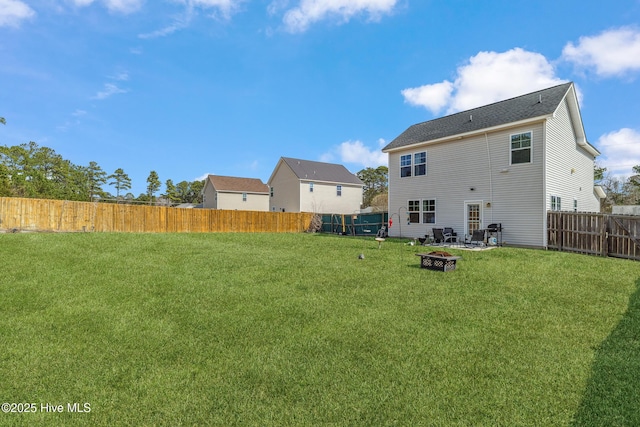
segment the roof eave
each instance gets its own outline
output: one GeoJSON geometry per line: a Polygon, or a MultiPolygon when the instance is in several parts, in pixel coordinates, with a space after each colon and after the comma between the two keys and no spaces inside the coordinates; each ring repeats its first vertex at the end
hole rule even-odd
{"type": "Polygon", "coordinates": [[[389,153],[406,150],[406,149],[438,144],[448,142],[455,141],[466,138],[487,133],[498,131],[544,121],[552,117],[552,114],[548,114],[539,116],[523,120],[512,122],[490,127],[453,135],[441,138],[425,141],[418,142],[390,149],[383,149],[382,152],[389,153]]]}

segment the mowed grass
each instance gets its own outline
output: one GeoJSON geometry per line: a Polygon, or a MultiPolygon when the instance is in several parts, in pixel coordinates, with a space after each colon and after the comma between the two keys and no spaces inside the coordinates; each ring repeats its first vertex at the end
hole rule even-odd
{"type": "Polygon", "coordinates": [[[0,402],[37,404],[37,413],[0,413],[0,425],[67,425],[368,426],[485,426],[640,425],[640,263],[548,251],[505,248],[479,252],[447,250],[462,257],[455,271],[444,273],[420,269],[416,253],[430,250],[389,238],[379,250],[373,239],[301,234],[8,234],[0,235],[0,402]],[[90,403],[90,413],[68,413],[66,404],[90,403]],[[64,413],[46,413],[40,408],[45,403],[65,405],[64,413]]]}

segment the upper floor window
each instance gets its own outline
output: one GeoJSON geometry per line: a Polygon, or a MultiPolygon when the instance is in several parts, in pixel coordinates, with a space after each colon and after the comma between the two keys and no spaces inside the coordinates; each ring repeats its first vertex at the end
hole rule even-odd
{"type": "Polygon", "coordinates": [[[274,187],[271,186],[270,189],[270,197],[274,197],[274,187]]]}
{"type": "Polygon", "coordinates": [[[532,132],[526,132],[524,133],[511,135],[511,144],[510,148],[511,152],[511,164],[528,163],[532,162],[532,132]]]}
{"type": "Polygon", "coordinates": [[[311,182],[309,184],[309,192],[313,192],[314,190],[314,184],[315,183],[311,182]]]}
{"type": "Polygon", "coordinates": [[[247,193],[242,193],[242,201],[245,202],[247,201],[247,193]]]}
{"type": "Polygon", "coordinates": [[[421,176],[426,175],[427,171],[426,158],[427,160],[427,152],[419,152],[413,154],[401,155],[400,160],[400,176],[402,177],[421,176]]]}
{"type": "Polygon", "coordinates": [[[426,175],[426,152],[420,152],[414,154],[414,175],[417,176],[426,175]]]}
{"type": "Polygon", "coordinates": [[[409,153],[409,155],[402,155],[400,161],[400,176],[403,177],[410,177],[412,174],[412,157],[409,153]]]}
{"type": "Polygon", "coordinates": [[[336,189],[337,193],[336,192],[337,196],[341,196],[342,194],[342,187],[341,185],[337,185],[336,189]]]}

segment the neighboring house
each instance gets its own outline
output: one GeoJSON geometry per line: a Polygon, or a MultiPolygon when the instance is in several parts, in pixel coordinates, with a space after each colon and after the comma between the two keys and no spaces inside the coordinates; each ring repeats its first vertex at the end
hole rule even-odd
{"type": "Polygon", "coordinates": [[[294,212],[303,212],[349,214],[359,212],[363,198],[363,182],[355,175],[350,172],[342,165],[281,157],[276,166],[268,182],[271,192],[269,205],[271,211],[294,212]]]}
{"type": "Polygon", "coordinates": [[[605,196],[601,188],[594,185],[594,159],[599,153],[586,139],[574,85],[567,83],[528,94],[411,126],[383,149],[389,156],[389,215],[394,221],[388,233],[393,236],[422,237],[433,228],[453,227],[460,238],[471,235],[473,230],[486,228],[493,223],[501,223],[503,228],[502,239],[507,244],[536,247],[547,247],[547,210],[599,212],[601,198],[605,196]]]}
{"type": "Polygon", "coordinates": [[[228,210],[265,211],[269,211],[269,187],[259,179],[210,175],[207,176],[203,190],[203,207],[208,208],[228,210]]]}

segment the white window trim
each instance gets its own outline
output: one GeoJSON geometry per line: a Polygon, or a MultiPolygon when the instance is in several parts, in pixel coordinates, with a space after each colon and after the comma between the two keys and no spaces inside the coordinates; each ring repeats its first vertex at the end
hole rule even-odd
{"type": "Polygon", "coordinates": [[[428,154],[427,150],[421,150],[409,153],[401,154],[399,158],[399,176],[401,179],[428,176],[428,154]],[[425,164],[424,162],[425,170],[425,175],[415,175],[415,168],[417,164],[415,162],[415,155],[420,153],[425,153],[425,164]],[[402,165],[402,156],[410,156],[410,164],[405,166],[402,165]],[[402,176],[402,168],[409,168],[410,172],[410,176],[402,176]]]}
{"type": "Polygon", "coordinates": [[[508,145],[509,149],[509,166],[527,165],[533,163],[534,153],[534,134],[533,130],[524,131],[515,133],[509,135],[508,145]],[[511,140],[513,136],[518,135],[525,134],[530,132],[531,136],[530,157],[530,161],[521,163],[512,163],[512,157],[513,150],[511,147],[511,140]]]}
{"type": "Polygon", "coordinates": [[[417,224],[415,225],[425,224],[433,226],[437,224],[437,208],[438,204],[436,198],[421,198],[419,199],[407,199],[405,206],[408,218],[408,225],[417,224]],[[423,202],[426,200],[433,200],[435,205],[435,211],[423,211],[423,202]],[[424,222],[424,213],[428,213],[433,212],[434,216],[434,222],[430,223],[424,222]],[[409,202],[418,200],[418,211],[409,210],[409,202]],[[410,222],[410,213],[418,213],[418,222],[410,222]]]}
{"type": "Polygon", "coordinates": [[[561,197],[556,195],[550,195],[550,210],[553,211],[561,211],[562,209],[561,197]]]}

